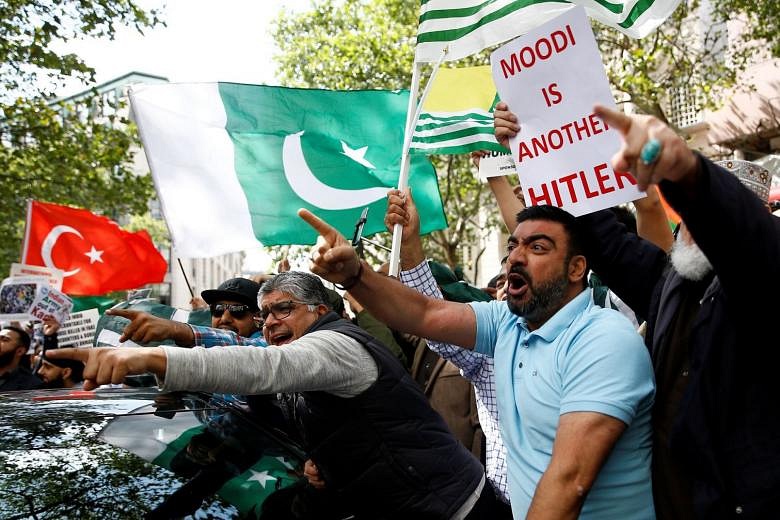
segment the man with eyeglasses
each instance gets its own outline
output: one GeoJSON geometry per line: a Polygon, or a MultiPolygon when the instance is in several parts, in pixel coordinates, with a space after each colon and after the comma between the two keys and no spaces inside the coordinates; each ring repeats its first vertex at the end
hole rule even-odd
{"type": "MultiPolygon", "coordinates": [[[[294,393],[293,420],[301,432],[306,448],[325,486],[321,493],[336,499],[358,518],[420,518],[465,519],[489,518],[494,494],[485,484],[483,465],[453,437],[440,415],[432,410],[421,390],[390,351],[362,329],[332,312],[324,286],[318,276],[294,271],[282,273],[262,285],[259,297],[264,337],[270,346],[261,349],[238,346],[209,349],[184,349],[175,347],[70,349],[56,352],[54,356],[85,360],[85,389],[92,389],[105,380],[121,380],[126,374],[151,372],[159,376],[162,391],[188,390],[252,394],[294,393]]],[[[131,339],[141,340],[132,332],[131,339]]]]}

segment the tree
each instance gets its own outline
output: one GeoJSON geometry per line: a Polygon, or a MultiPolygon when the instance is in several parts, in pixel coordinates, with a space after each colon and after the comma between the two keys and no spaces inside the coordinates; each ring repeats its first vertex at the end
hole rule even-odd
{"type": "Polygon", "coordinates": [[[53,44],[77,37],[113,37],[118,26],[129,25],[140,31],[161,23],[156,11],[143,11],[133,0],[62,1],[58,0],[7,0],[0,4],[0,176],[3,188],[3,203],[0,207],[0,272],[7,272],[10,262],[18,261],[27,201],[33,199],[79,206],[115,217],[124,213],[144,213],[153,189],[149,176],[136,176],[131,173],[132,146],[137,140],[129,121],[113,116],[99,123],[86,116],[84,110],[100,108],[98,99],[80,100],[78,104],[54,102],[53,92],[68,77],[89,81],[94,80],[94,71],[75,54],[62,54],[52,50],[53,44]]]}

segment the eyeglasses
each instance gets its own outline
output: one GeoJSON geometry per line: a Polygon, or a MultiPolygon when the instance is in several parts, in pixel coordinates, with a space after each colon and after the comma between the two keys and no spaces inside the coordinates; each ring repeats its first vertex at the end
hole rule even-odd
{"type": "Polygon", "coordinates": [[[211,304],[210,309],[211,315],[216,318],[221,318],[225,311],[229,311],[232,317],[239,320],[246,318],[252,310],[249,305],[241,304],[211,304]]]}
{"type": "Polygon", "coordinates": [[[312,304],[305,302],[290,300],[278,302],[267,307],[261,308],[260,312],[261,322],[264,323],[269,315],[273,315],[276,320],[283,320],[289,317],[291,313],[297,305],[312,305],[312,304]]]}

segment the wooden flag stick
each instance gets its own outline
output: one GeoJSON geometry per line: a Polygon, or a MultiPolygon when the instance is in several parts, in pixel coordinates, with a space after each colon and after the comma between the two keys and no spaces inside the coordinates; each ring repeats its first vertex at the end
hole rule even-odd
{"type": "Polygon", "coordinates": [[[177,257],[177,260],[184,278],[187,286],[192,298],[195,298],[192,288],[189,283],[188,278],[180,258],[177,257]]]}

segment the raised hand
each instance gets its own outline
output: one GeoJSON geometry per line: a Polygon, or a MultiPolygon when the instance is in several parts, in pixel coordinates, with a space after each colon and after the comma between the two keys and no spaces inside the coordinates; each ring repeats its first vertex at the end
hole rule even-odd
{"type": "Polygon", "coordinates": [[[497,142],[509,150],[509,138],[516,136],[520,129],[516,115],[510,111],[508,105],[504,102],[499,102],[494,109],[494,132],[497,142]]]}
{"type": "Polygon", "coordinates": [[[297,214],[321,235],[312,250],[310,266],[310,271],[333,283],[342,284],[347,281],[355,279],[359,274],[361,267],[360,261],[356,252],[349,242],[337,230],[321,219],[305,209],[300,209],[297,214]]]}
{"type": "Polygon", "coordinates": [[[388,205],[384,220],[385,225],[388,231],[392,233],[395,224],[399,224],[403,226],[402,241],[419,236],[420,221],[416,206],[411,195],[410,187],[403,191],[395,189],[388,191],[388,205]]]}
{"type": "Polygon", "coordinates": [[[668,126],[655,117],[643,115],[627,115],[597,104],[593,110],[607,125],[619,131],[623,138],[623,146],[612,158],[613,169],[617,171],[629,171],[635,176],[640,190],[645,191],[649,184],[656,184],[663,180],[682,182],[693,179],[698,169],[698,158],[688,147],[684,140],[668,126]],[[657,154],[647,154],[643,161],[642,154],[643,147],[655,139],[660,149],[657,154]]]}

